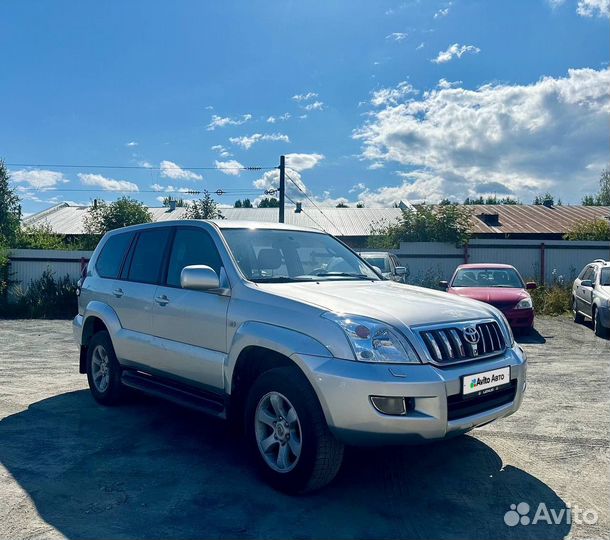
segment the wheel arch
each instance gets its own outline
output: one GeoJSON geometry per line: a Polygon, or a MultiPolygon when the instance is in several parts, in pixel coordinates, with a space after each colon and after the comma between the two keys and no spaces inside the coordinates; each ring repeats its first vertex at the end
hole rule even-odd
{"type": "Polygon", "coordinates": [[[100,331],[107,331],[110,335],[112,340],[112,335],[120,330],[121,326],[116,312],[109,306],[97,301],[88,303],[83,319],[83,325],[81,333],[80,344],[79,373],[86,373],[86,359],[88,344],[93,335],[100,331]]]}

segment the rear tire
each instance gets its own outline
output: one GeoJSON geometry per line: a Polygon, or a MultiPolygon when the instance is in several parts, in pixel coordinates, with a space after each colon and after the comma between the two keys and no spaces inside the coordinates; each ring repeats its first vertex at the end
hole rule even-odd
{"type": "Polygon", "coordinates": [[[113,405],[117,404],[122,400],[124,393],[124,388],[121,382],[121,368],[116,357],[110,336],[107,331],[100,331],[93,336],[90,341],[87,348],[87,360],[86,367],[87,377],[90,389],[93,396],[99,403],[106,405],[113,405]]]}
{"type": "Polygon", "coordinates": [[[609,333],[608,329],[602,326],[601,320],[598,309],[594,309],[592,316],[594,328],[594,332],[596,336],[603,338],[607,338],[609,333]]]}
{"type": "Polygon", "coordinates": [[[261,475],[273,487],[288,494],[301,494],[319,489],[333,480],[341,465],[344,447],[330,432],[317,397],[304,375],[295,367],[281,367],[265,372],[258,377],[248,394],[245,413],[246,436],[250,452],[261,475]]]}
{"type": "Polygon", "coordinates": [[[582,314],[577,310],[577,304],[575,298],[573,298],[572,308],[574,320],[575,323],[580,324],[584,323],[584,318],[582,314]]]}

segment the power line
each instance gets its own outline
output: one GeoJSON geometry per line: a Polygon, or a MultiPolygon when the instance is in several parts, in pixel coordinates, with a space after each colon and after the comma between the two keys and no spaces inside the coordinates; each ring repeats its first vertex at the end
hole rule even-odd
{"type": "Polygon", "coordinates": [[[178,170],[186,169],[191,170],[247,170],[256,171],[277,169],[277,166],[268,167],[264,166],[219,167],[179,166],[178,165],[161,167],[128,165],[95,165],[57,164],[39,164],[17,163],[5,163],[6,166],[13,167],[43,167],[56,168],[107,169],[129,169],[152,170],[169,170],[173,169],[178,170]]]}
{"type": "MultiPolygon", "coordinates": [[[[318,222],[301,207],[301,211],[315,223],[318,227],[325,232],[328,233],[328,231],[318,222]]],[[[290,198],[286,193],[285,197],[296,206],[296,202],[290,198]]]]}
{"type": "MultiPolygon", "coordinates": [[[[63,192],[85,192],[122,193],[157,193],[161,194],[166,193],[176,193],[196,195],[201,194],[206,190],[149,190],[117,189],[108,190],[103,188],[95,189],[45,188],[26,188],[30,191],[38,193],[63,192]]],[[[263,191],[259,190],[241,190],[237,189],[233,190],[227,190],[219,189],[215,191],[207,191],[211,194],[214,194],[218,196],[233,195],[256,194],[261,194],[268,195],[267,190],[263,191]]]]}
{"type": "MultiPolygon", "coordinates": [[[[292,178],[289,174],[285,173],[287,177],[297,188],[311,203],[331,224],[334,228],[338,230],[338,228],[334,222],[327,216],[309,196],[292,178]]],[[[291,168],[292,171],[298,172],[293,169],[291,168]]]]}

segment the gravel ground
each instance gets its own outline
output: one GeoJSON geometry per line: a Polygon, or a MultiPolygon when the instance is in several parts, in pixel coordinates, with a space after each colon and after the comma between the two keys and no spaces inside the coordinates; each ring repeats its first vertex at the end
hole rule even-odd
{"type": "Polygon", "coordinates": [[[77,372],[78,353],[72,341],[70,321],[0,321],[0,538],[448,538],[609,538],[609,382],[610,342],[595,337],[589,327],[576,325],[566,318],[539,318],[536,334],[522,340],[530,359],[528,390],[519,413],[456,439],[426,446],[347,450],[345,463],[335,482],[325,490],[306,497],[292,498],[274,492],[255,477],[239,442],[217,421],[151,398],[138,397],[119,408],[104,408],[95,403],[86,389],[86,378],[77,372]],[[519,502],[529,502],[532,519],[540,502],[557,512],[568,507],[594,510],[598,515],[598,524],[566,523],[565,514],[561,524],[539,523],[509,527],[504,522],[504,513],[519,502]]]}

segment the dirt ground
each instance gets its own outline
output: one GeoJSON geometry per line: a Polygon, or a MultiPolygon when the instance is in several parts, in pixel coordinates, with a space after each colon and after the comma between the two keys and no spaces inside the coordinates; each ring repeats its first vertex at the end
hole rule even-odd
{"type": "Polygon", "coordinates": [[[137,397],[119,408],[105,408],[95,403],[86,389],[86,378],[78,373],[78,356],[69,321],[0,321],[0,539],[65,538],[491,538],[609,538],[609,506],[610,342],[595,337],[590,327],[576,325],[567,318],[539,318],[535,335],[521,340],[529,357],[528,388],[519,413],[458,438],[426,446],[347,450],[345,462],[335,482],[326,489],[306,497],[291,498],[273,491],[255,476],[239,441],[220,422],[149,397],[137,397]],[[508,526],[503,519],[511,504],[529,503],[529,525],[508,526]],[[542,520],[531,523],[542,502],[549,511],[565,511],[558,525],[542,520]],[[591,521],[597,512],[597,524],[566,522],[565,509],[570,506],[574,516],[578,509],[590,511],[584,517],[591,521]]]}

